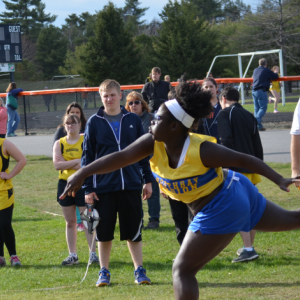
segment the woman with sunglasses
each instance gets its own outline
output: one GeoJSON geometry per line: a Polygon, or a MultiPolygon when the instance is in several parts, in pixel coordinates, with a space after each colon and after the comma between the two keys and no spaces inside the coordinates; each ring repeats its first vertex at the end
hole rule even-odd
{"type": "Polygon", "coordinates": [[[165,102],[161,105],[151,126],[148,134],[141,137],[122,151],[110,154],[99,159],[81,169],[69,179],[65,191],[60,197],[64,198],[67,194],[75,194],[87,176],[111,172],[136,162],[149,155],[153,154],[150,163],[153,174],[159,181],[160,189],[173,199],[187,203],[195,217],[191,223],[173,265],[173,286],[176,299],[194,300],[199,298],[199,288],[196,275],[206,264],[220,253],[232,240],[239,231],[249,231],[254,228],[263,231],[285,231],[300,228],[300,210],[288,211],[267,200],[246,177],[238,173],[231,171],[222,170],[223,166],[243,167],[264,176],[277,185],[284,191],[289,191],[288,187],[298,179],[285,179],[262,161],[254,157],[240,153],[216,144],[216,139],[212,137],[190,133],[190,129],[195,121],[210,114],[212,109],[210,92],[203,91],[197,82],[180,82],[176,88],[176,98],[165,102]]]}
{"type": "MultiPolygon", "coordinates": [[[[150,111],[148,105],[140,93],[134,91],[128,94],[126,98],[126,102],[125,109],[140,116],[143,125],[144,133],[147,133],[152,120],[154,119],[154,115],[150,111]]],[[[148,206],[149,222],[147,226],[143,229],[155,229],[159,227],[160,209],[161,209],[160,202],[160,196],[158,183],[156,181],[153,176],[152,185],[152,196],[147,199],[148,206]]]]}
{"type": "MultiPolygon", "coordinates": [[[[85,209],[85,200],[84,191],[80,189],[75,197],[70,196],[63,200],[60,200],[59,197],[66,185],[68,177],[80,169],[82,150],[82,144],[84,139],[84,135],[80,135],[81,121],[77,114],[67,114],[63,120],[64,125],[67,135],[56,141],[53,147],[53,162],[56,170],[59,170],[59,178],[57,194],[57,200],[61,206],[66,223],[66,237],[69,251],[69,255],[62,263],[62,265],[71,265],[80,263],[76,252],[76,246],[77,236],[76,223],[77,219],[76,214],[76,206],[82,213],[85,209]]],[[[95,252],[95,242],[92,249],[92,245],[93,235],[89,234],[87,228],[84,228],[90,251],[89,263],[98,263],[99,260],[95,252]]]]}

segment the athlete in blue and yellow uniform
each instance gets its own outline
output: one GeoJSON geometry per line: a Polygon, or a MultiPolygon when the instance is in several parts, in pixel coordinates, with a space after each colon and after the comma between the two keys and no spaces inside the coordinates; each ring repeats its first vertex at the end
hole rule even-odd
{"type": "Polygon", "coordinates": [[[147,156],[153,154],[151,161],[151,168],[158,181],[162,190],[173,199],[187,203],[195,217],[190,225],[182,245],[173,265],[173,286],[176,299],[198,299],[199,291],[196,274],[202,268],[225,248],[239,231],[249,231],[253,228],[264,231],[282,231],[300,228],[300,210],[292,211],[287,211],[267,200],[260,194],[255,186],[243,175],[230,171],[222,171],[221,167],[243,167],[255,173],[263,175],[275,183],[283,190],[288,191],[288,186],[293,183],[295,179],[285,179],[257,158],[234,151],[214,143],[210,138],[189,133],[190,129],[196,121],[208,115],[213,110],[210,101],[211,96],[209,92],[202,92],[199,84],[194,82],[180,82],[176,88],[176,99],[168,101],[161,105],[149,130],[150,134],[146,134],[122,151],[108,155],[81,169],[68,179],[68,183],[64,192],[60,197],[64,198],[67,194],[74,194],[81,186],[85,178],[94,174],[104,174],[136,162],[147,156]]]}
{"type": "Polygon", "coordinates": [[[23,154],[12,143],[5,139],[0,138],[0,207],[0,267],[6,265],[6,261],[4,257],[4,244],[5,244],[9,253],[11,265],[13,266],[22,265],[17,255],[16,250],[16,245],[14,232],[12,226],[12,217],[14,205],[14,195],[12,179],[15,176],[23,169],[26,164],[26,160],[23,154]],[[9,173],[9,162],[10,156],[14,158],[17,162],[13,170],[9,173]]]}
{"type": "MultiPolygon", "coordinates": [[[[53,147],[53,162],[56,170],[59,170],[59,179],[57,193],[57,200],[61,206],[66,222],[66,236],[69,253],[68,257],[62,262],[62,265],[71,265],[79,263],[78,256],[76,252],[77,233],[76,228],[77,219],[76,214],[76,206],[82,213],[85,209],[84,191],[81,189],[74,197],[70,196],[63,200],[59,199],[59,196],[65,188],[68,178],[78,170],[80,166],[84,136],[80,135],[81,121],[78,115],[74,114],[70,114],[64,116],[64,125],[68,136],[63,137],[56,141],[53,147]]],[[[90,255],[89,263],[98,263],[99,261],[95,251],[95,243],[93,243],[93,236],[89,233],[85,227],[85,232],[89,247],[90,255]]]]}

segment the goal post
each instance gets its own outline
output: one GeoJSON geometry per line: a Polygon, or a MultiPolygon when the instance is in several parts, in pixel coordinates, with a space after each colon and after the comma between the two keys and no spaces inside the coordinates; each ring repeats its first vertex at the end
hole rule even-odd
{"type": "MultiPolygon", "coordinates": [[[[259,55],[270,54],[278,53],[279,57],[279,71],[282,77],[285,76],[284,72],[283,63],[282,50],[280,49],[273,49],[275,50],[259,51],[251,52],[234,54],[222,55],[215,56],[207,73],[207,77],[208,77],[214,65],[217,58],[226,57],[231,57],[236,56],[238,57],[238,61],[239,73],[240,78],[245,78],[246,75],[249,69],[255,55],[259,55]],[[245,70],[244,74],[243,75],[242,61],[242,57],[244,56],[251,56],[248,64],[245,70]]],[[[239,91],[241,91],[241,96],[243,106],[245,103],[244,89],[244,85],[242,81],[239,86],[239,91]]],[[[284,83],[281,87],[282,99],[282,105],[285,106],[285,90],[284,83]]]]}

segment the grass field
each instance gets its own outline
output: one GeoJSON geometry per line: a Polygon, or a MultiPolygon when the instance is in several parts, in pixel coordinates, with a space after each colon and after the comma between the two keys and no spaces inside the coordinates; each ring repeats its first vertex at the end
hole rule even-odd
{"type": "MultiPolygon", "coordinates": [[[[86,280],[79,286],[48,290],[37,290],[57,287],[70,286],[80,282],[85,272],[88,258],[88,248],[83,233],[78,233],[78,245],[79,265],[66,267],[61,266],[61,262],[68,254],[64,231],[65,223],[63,217],[48,215],[45,211],[61,214],[60,206],[56,203],[56,195],[57,173],[54,169],[50,158],[30,156],[26,167],[14,180],[16,199],[13,222],[17,243],[17,250],[23,264],[21,268],[4,267],[0,269],[0,299],[123,299],[173,299],[172,278],[171,274],[172,260],[176,255],[179,247],[176,240],[173,222],[167,200],[162,199],[161,226],[158,230],[143,232],[144,265],[152,282],[152,286],[138,286],[134,285],[133,267],[126,243],[119,241],[119,231],[117,227],[112,251],[110,269],[112,276],[112,286],[103,288],[96,288],[95,283],[98,276],[99,266],[93,265],[89,269],[86,280]]],[[[300,278],[299,274],[300,260],[299,242],[300,238],[299,230],[285,233],[266,233],[258,232],[256,237],[255,248],[260,255],[259,259],[253,262],[240,264],[232,264],[231,260],[236,257],[235,252],[242,245],[240,236],[236,237],[230,245],[218,256],[201,270],[197,276],[200,292],[200,299],[300,299],[300,278]]],[[[272,183],[264,179],[258,187],[269,199],[288,209],[298,208],[300,195],[294,187],[290,193],[286,193],[280,190],[272,183]]],[[[286,177],[290,176],[290,164],[271,164],[277,171],[286,177]]],[[[145,212],[145,220],[149,216],[145,212]]],[[[9,255],[5,251],[7,260],[9,255]]]]}

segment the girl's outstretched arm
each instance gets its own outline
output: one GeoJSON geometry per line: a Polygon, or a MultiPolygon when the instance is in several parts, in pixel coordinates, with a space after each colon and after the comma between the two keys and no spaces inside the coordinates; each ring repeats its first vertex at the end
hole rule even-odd
{"type": "Polygon", "coordinates": [[[238,152],[232,150],[217,144],[206,141],[201,144],[200,151],[200,155],[202,162],[204,166],[212,168],[221,167],[242,167],[247,169],[253,172],[261,175],[267,178],[277,184],[281,189],[285,191],[289,191],[288,186],[294,183],[295,179],[286,179],[276,172],[261,160],[253,156],[238,152]]]}
{"type": "Polygon", "coordinates": [[[79,170],[74,174],[68,178],[68,182],[64,191],[60,198],[64,199],[67,194],[74,196],[76,192],[80,189],[86,177],[96,174],[106,174],[135,163],[148,156],[153,154],[154,146],[154,140],[152,134],[145,134],[138,139],[127,147],[121,151],[115,152],[100,158],[96,160],[90,164],[84,167],[79,170]]]}

